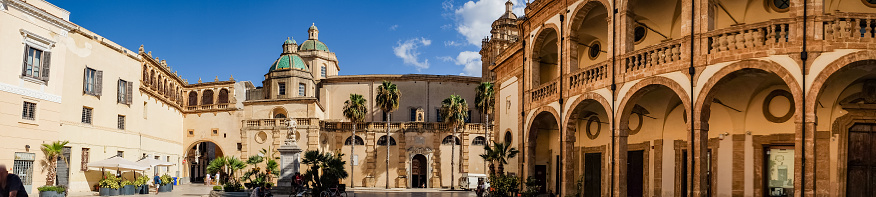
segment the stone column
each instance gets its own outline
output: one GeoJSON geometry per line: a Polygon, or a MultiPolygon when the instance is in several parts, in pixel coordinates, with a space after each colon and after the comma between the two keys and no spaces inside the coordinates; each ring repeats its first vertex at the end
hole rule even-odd
{"type": "Polygon", "coordinates": [[[692,197],[708,196],[708,188],[706,188],[707,178],[706,180],[707,164],[706,155],[708,151],[708,122],[696,121],[694,123],[694,134],[693,151],[689,151],[690,156],[696,163],[692,166],[693,172],[692,185],[691,187],[693,192],[692,197]]]}
{"type": "Polygon", "coordinates": [[[613,140],[615,148],[612,153],[614,156],[614,170],[612,173],[614,177],[614,188],[611,189],[615,196],[627,196],[627,153],[627,145],[629,129],[617,129],[614,131],[616,135],[613,140]]]}
{"type": "Polygon", "coordinates": [[[577,128],[577,120],[571,120],[571,117],[567,124],[560,127],[564,128],[561,141],[563,152],[561,158],[562,166],[560,173],[561,177],[561,186],[562,184],[561,196],[574,195],[578,188],[576,186],[578,179],[575,175],[575,167],[574,151],[575,135],[577,128]]]}

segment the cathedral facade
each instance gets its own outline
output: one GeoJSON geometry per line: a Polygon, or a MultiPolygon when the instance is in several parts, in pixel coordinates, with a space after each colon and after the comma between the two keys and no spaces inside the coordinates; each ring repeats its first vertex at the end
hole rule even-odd
{"type": "MultiPolygon", "coordinates": [[[[474,110],[475,88],[482,82],[480,77],[411,74],[405,75],[340,75],[339,58],[319,38],[319,31],[315,25],[307,28],[307,39],[300,43],[292,38],[277,38],[277,49],[278,59],[257,67],[266,69],[262,82],[236,81],[233,77],[206,79],[190,82],[181,78],[168,62],[142,46],[134,51],[125,48],[70,21],[69,12],[42,0],[0,0],[0,71],[0,96],[0,164],[6,164],[10,172],[21,175],[30,193],[46,183],[46,166],[39,165],[45,158],[39,146],[54,141],[70,141],[62,155],[66,161],[58,166],[57,184],[68,186],[71,192],[93,190],[101,177],[101,169],[88,167],[88,163],[117,156],[134,161],[147,157],[167,161],[177,165],[150,169],[146,174],[158,173],[172,175],[181,183],[200,182],[205,178],[208,163],[219,156],[232,156],[244,159],[262,152],[275,153],[291,132],[301,149],[344,153],[350,176],[341,183],[358,187],[433,188],[451,187],[451,177],[485,173],[486,166],[480,157],[489,134],[479,111],[474,110]],[[456,94],[466,99],[471,110],[465,124],[455,136],[438,112],[442,100],[456,94]],[[402,94],[398,110],[385,114],[375,106],[377,87],[384,81],[394,82],[402,94]],[[342,115],[343,105],[351,94],[361,94],[367,101],[368,111],[364,123],[357,124],[354,136],[352,123],[342,115]]],[[[124,171],[123,177],[132,180],[134,173],[124,171]]]]}
{"type": "Polygon", "coordinates": [[[524,155],[512,161],[510,172],[535,179],[540,193],[594,196],[872,196],[876,183],[872,180],[876,121],[876,36],[876,1],[804,0],[568,0],[534,0],[525,4],[525,16],[515,16],[510,9],[492,25],[492,35],[483,41],[484,79],[493,81],[497,88],[495,137],[511,142],[524,155]]]}

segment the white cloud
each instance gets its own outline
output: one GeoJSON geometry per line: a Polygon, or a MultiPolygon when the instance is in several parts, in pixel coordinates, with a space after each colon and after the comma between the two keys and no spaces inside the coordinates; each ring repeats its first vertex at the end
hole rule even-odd
{"type": "Polygon", "coordinates": [[[460,53],[454,61],[455,64],[464,66],[463,71],[460,75],[472,76],[481,76],[482,66],[481,57],[479,53],[474,51],[464,51],[460,53]]]}
{"type": "Polygon", "coordinates": [[[396,24],[389,27],[390,32],[391,31],[394,31],[400,26],[396,24]]]}
{"type": "Polygon", "coordinates": [[[454,41],[445,41],[444,44],[446,46],[453,46],[455,47],[464,45],[465,43],[454,41]]]}
{"type": "Polygon", "coordinates": [[[417,57],[421,54],[417,49],[423,46],[428,46],[431,44],[431,40],[427,39],[420,37],[422,38],[415,38],[404,41],[398,41],[398,45],[393,48],[394,54],[403,60],[404,64],[409,65],[413,65],[419,72],[423,69],[429,69],[429,64],[428,59],[423,59],[423,61],[419,61],[417,57]]]}
{"type": "MultiPolygon", "coordinates": [[[[475,1],[469,1],[458,7],[449,6],[450,10],[456,8],[453,12],[457,32],[463,35],[468,43],[472,45],[479,46],[482,39],[490,35],[491,26],[492,22],[499,18],[505,11],[505,5],[506,0],[479,0],[475,1]]],[[[512,0],[513,5],[512,10],[517,16],[522,16],[524,6],[521,0],[512,0]]],[[[444,9],[448,9],[448,6],[442,5],[444,9]]]]}
{"type": "Polygon", "coordinates": [[[455,60],[453,57],[447,56],[439,56],[435,58],[437,58],[437,59],[442,61],[445,62],[451,62],[455,60]]]}

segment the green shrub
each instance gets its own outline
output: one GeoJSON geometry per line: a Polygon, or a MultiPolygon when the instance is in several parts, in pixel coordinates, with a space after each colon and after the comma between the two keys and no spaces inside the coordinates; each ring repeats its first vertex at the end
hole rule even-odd
{"type": "Polygon", "coordinates": [[[172,178],[168,175],[166,174],[159,177],[159,178],[161,182],[161,184],[172,184],[172,178]]]}
{"type": "Polygon", "coordinates": [[[140,176],[133,182],[135,186],[136,185],[146,185],[148,182],[149,181],[149,177],[145,176],[140,176]]]}
{"type": "Polygon", "coordinates": [[[220,191],[224,188],[221,186],[213,186],[213,190],[216,191],[220,191]]]}
{"type": "Polygon", "coordinates": [[[66,187],[65,189],[64,186],[43,186],[38,188],[38,191],[42,192],[49,191],[54,191],[60,194],[66,191],[66,187]]]}
{"type": "Polygon", "coordinates": [[[104,178],[98,182],[101,188],[106,188],[119,189],[120,187],[119,182],[119,178],[116,177],[116,176],[109,172],[106,172],[102,178],[104,178]]]}
{"type": "Polygon", "coordinates": [[[121,186],[134,185],[134,183],[130,181],[126,180],[125,181],[121,181],[121,185],[120,183],[121,186]]]}
{"type": "Polygon", "coordinates": [[[491,196],[501,197],[508,196],[514,196],[518,192],[519,178],[513,175],[503,175],[501,174],[497,175],[489,176],[491,191],[489,191],[491,196]]]}
{"type": "Polygon", "coordinates": [[[529,177],[528,177],[525,183],[525,188],[523,192],[522,191],[522,196],[527,197],[532,196],[536,196],[541,188],[541,186],[536,182],[538,181],[531,176],[529,177]]]}

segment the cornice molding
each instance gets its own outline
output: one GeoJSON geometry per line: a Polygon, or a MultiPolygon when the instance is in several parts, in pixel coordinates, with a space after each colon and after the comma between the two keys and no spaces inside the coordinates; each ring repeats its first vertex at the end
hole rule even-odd
{"type": "Polygon", "coordinates": [[[20,0],[5,0],[6,4],[13,8],[20,10],[25,13],[40,19],[49,23],[59,28],[64,29],[65,33],[69,31],[78,27],[77,25],[73,23],[51,14],[42,9],[20,0]]]}
{"type": "Polygon", "coordinates": [[[62,97],[58,95],[55,95],[39,91],[33,90],[4,83],[0,83],[0,91],[24,96],[48,101],[57,103],[61,103],[62,97]]]}

